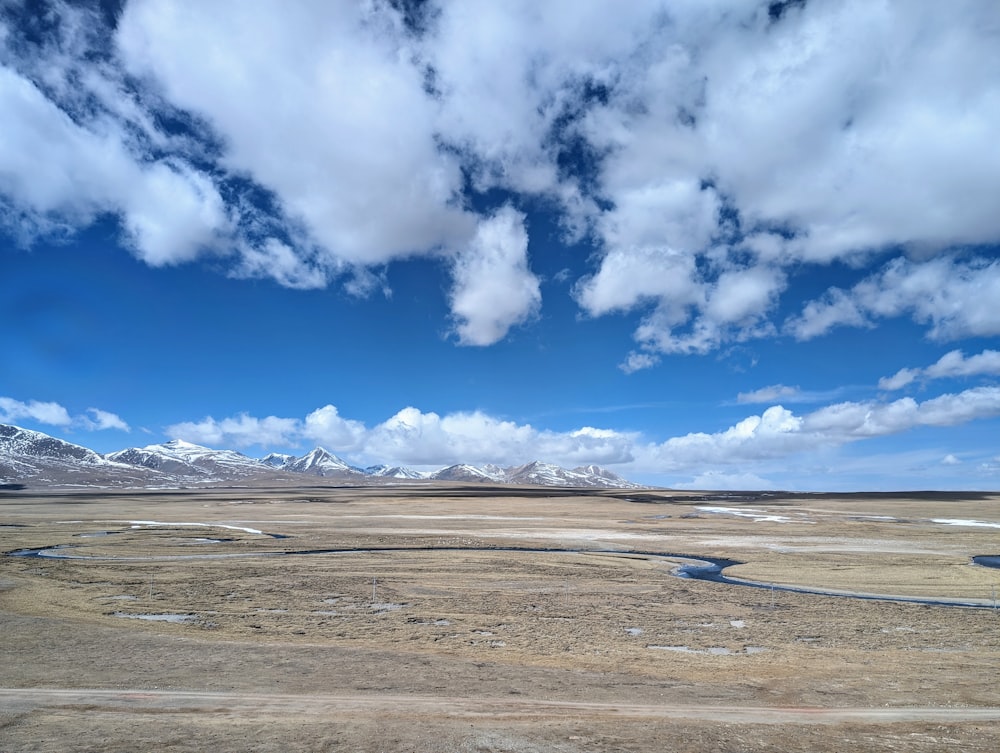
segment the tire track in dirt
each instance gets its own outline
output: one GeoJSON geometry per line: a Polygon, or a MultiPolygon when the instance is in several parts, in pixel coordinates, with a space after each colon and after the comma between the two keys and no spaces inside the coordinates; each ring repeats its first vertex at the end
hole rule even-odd
{"type": "Polygon", "coordinates": [[[599,719],[606,718],[669,719],[729,723],[783,724],[831,724],[848,723],[887,724],[903,722],[945,723],[974,722],[985,723],[1000,722],[1000,707],[756,707],[750,706],[668,705],[491,698],[401,695],[326,695],[264,694],[147,689],[0,688],[0,710],[16,713],[47,709],[88,712],[98,711],[131,714],[170,713],[316,716],[321,715],[359,715],[429,716],[476,719],[537,719],[548,718],[599,719]]]}

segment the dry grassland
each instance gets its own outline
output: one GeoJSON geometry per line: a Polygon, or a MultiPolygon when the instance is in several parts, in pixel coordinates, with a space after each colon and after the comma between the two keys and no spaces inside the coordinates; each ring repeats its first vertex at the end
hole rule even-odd
{"type": "Polygon", "coordinates": [[[989,495],[801,495],[708,499],[677,493],[564,493],[556,490],[416,487],[49,494],[10,493],[0,496],[0,552],[57,546],[56,557],[0,556],[0,750],[431,751],[994,751],[1000,748],[1000,616],[997,611],[850,599],[674,578],[678,555],[738,559],[727,575],[761,582],[851,592],[964,600],[990,607],[1000,571],[970,564],[975,555],[1000,555],[1000,497],[989,495]]]}

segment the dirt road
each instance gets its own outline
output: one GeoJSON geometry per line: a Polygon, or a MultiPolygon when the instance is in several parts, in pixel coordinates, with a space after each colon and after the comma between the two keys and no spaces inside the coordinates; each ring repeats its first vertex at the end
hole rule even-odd
{"type": "Polygon", "coordinates": [[[660,719],[679,719],[730,723],[799,724],[930,722],[939,723],[1000,721],[1000,707],[880,707],[876,708],[804,707],[698,706],[549,701],[536,699],[474,699],[444,696],[259,694],[143,689],[114,689],[24,688],[20,689],[0,689],[0,710],[21,713],[38,709],[55,709],[144,713],[184,712],[189,713],[311,715],[340,714],[379,714],[389,711],[398,714],[500,719],[511,718],[526,719],[571,717],[575,719],[606,717],[660,719]]]}

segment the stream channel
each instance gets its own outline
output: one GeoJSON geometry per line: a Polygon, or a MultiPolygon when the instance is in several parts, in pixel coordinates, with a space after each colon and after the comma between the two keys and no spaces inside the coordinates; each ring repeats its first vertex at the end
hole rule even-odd
{"type": "MultiPolygon", "coordinates": [[[[60,544],[34,549],[23,549],[7,552],[6,556],[82,560],[123,561],[161,561],[179,559],[205,559],[259,557],[326,556],[384,552],[505,552],[523,554],[587,554],[636,558],[642,557],[654,560],[685,560],[670,571],[671,576],[735,586],[829,597],[959,608],[996,609],[995,603],[984,601],[969,601],[837,591],[740,579],[725,575],[726,568],[745,563],[735,560],[676,553],[598,549],[578,549],[523,547],[376,547],[297,550],[232,554],[227,553],[162,556],[125,557],[97,556],[73,553],[77,546],[60,544]]],[[[983,555],[972,557],[972,564],[992,568],[1000,568],[1000,556],[983,555]]],[[[261,532],[266,536],[277,538],[288,537],[261,532]]]]}

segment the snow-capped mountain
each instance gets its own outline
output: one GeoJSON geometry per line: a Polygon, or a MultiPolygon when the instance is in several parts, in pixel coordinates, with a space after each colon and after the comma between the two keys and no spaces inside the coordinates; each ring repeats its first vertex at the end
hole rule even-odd
{"type": "Polygon", "coordinates": [[[273,452],[260,459],[262,463],[268,466],[276,468],[280,468],[284,466],[295,459],[294,455],[273,452]]]}
{"type": "Polygon", "coordinates": [[[535,461],[524,465],[505,468],[494,465],[488,465],[480,467],[463,464],[453,465],[426,476],[434,480],[489,482],[508,484],[536,485],[570,487],[616,488],[626,489],[642,487],[596,465],[581,467],[570,470],[554,465],[535,461]]]}
{"type": "Polygon", "coordinates": [[[141,448],[130,448],[109,454],[104,457],[110,461],[139,466],[172,475],[199,478],[237,478],[262,469],[262,461],[231,450],[216,450],[176,439],[165,443],[151,445],[141,448]]]}
{"type": "Polygon", "coordinates": [[[532,484],[551,486],[570,486],[589,485],[585,481],[589,480],[588,475],[564,469],[557,466],[536,461],[524,465],[508,469],[506,475],[509,483],[532,484]]]}
{"type": "Polygon", "coordinates": [[[491,482],[505,482],[502,470],[499,474],[491,472],[485,469],[465,464],[457,464],[445,468],[432,474],[429,477],[437,480],[460,481],[491,482]]]}
{"type": "Polygon", "coordinates": [[[156,482],[152,475],[134,466],[107,460],[93,450],[38,432],[11,425],[0,424],[0,483],[19,483],[30,482],[32,486],[48,486],[90,484],[109,484],[122,483],[134,486],[144,486],[156,482]]]}
{"type": "Polygon", "coordinates": [[[375,465],[362,470],[320,447],[298,457],[273,452],[260,460],[232,450],[216,450],[177,439],[165,443],[125,449],[102,456],[87,448],[42,433],[0,423],[0,484],[110,486],[135,488],[236,483],[242,485],[263,484],[302,484],[304,476],[327,478],[332,482],[377,484],[381,483],[442,481],[600,488],[642,488],[599,466],[586,466],[569,470],[539,461],[507,468],[491,465],[479,467],[466,464],[453,465],[435,472],[423,472],[399,466],[375,465]]]}
{"type": "Polygon", "coordinates": [[[321,447],[317,447],[302,457],[292,460],[281,466],[281,470],[318,476],[341,476],[345,474],[364,474],[361,470],[352,466],[345,461],[321,447]]]}
{"type": "Polygon", "coordinates": [[[0,424],[0,461],[16,461],[20,458],[31,459],[46,458],[54,461],[73,462],[99,465],[103,463],[103,458],[97,453],[87,448],[58,439],[42,433],[10,425],[0,424]]]}
{"type": "Polygon", "coordinates": [[[363,472],[368,476],[384,478],[407,479],[421,479],[428,478],[430,474],[413,470],[407,467],[395,466],[391,467],[384,465],[376,465],[365,468],[363,472]]]}

